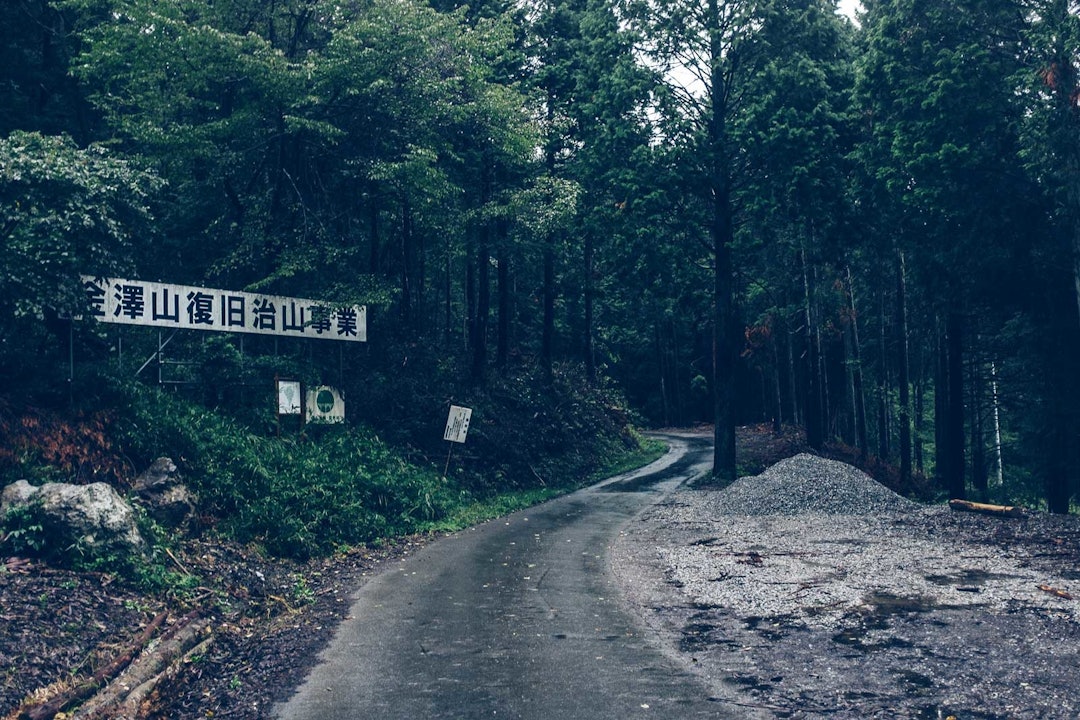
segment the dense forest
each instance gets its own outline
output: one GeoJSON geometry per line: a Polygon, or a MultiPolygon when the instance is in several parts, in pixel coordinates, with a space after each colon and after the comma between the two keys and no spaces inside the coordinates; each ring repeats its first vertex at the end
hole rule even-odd
{"type": "Polygon", "coordinates": [[[867,0],[856,21],[839,14],[832,0],[479,0],[469,5],[443,0],[10,0],[0,33],[0,357],[7,385],[60,405],[86,394],[95,365],[128,367],[129,377],[162,348],[158,335],[86,322],[81,274],[273,293],[368,307],[368,343],[333,344],[199,335],[175,339],[152,381],[179,378],[211,407],[243,406],[248,366],[281,367],[340,385],[358,416],[389,432],[401,427],[433,375],[451,375],[495,395],[506,380],[619,387],[645,420],[655,426],[715,422],[717,482],[736,476],[735,425],[766,422],[802,425],[813,448],[836,441],[937,480],[948,494],[1044,504],[1052,512],[1068,512],[1078,487],[1080,416],[1080,16],[1068,0],[867,0]]]}

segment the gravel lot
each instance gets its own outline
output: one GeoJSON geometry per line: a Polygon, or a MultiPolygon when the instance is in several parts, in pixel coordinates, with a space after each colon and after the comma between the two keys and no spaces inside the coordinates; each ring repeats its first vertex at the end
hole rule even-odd
{"type": "Polygon", "coordinates": [[[627,528],[611,552],[612,570],[623,580],[631,608],[664,638],[668,650],[718,688],[740,688],[747,708],[780,718],[1080,718],[1080,632],[1076,596],[1080,594],[1080,518],[1030,514],[1019,520],[953,512],[946,507],[926,507],[904,499],[848,465],[802,453],[721,490],[682,489],[642,515],[627,528]]]}

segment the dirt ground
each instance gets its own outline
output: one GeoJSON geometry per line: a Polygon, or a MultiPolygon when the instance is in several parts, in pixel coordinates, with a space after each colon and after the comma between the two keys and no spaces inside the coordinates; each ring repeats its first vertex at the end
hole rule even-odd
{"type": "Polygon", "coordinates": [[[743,704],[778,718],[957,720],[1071,720],[1080,716],[1075,690],[1080,678],[1080,629],[1078,601],[1080,518],[1033,513],[1021,519],[952,512],[944,505],[861,516],[810,515],[726,517],[716,515],[701,491],[679,491],[648,510],[624,531],[612,558],[631,607],[675,657],[723,696],[725,687],[739,689],[743,704]]]}
{"type": "MultiPolygon", "coordinates": [[[[186,658],[178,672],[158,686],[140,708],[140,717],[176,720],[192,718],[267,718],[273,704],[286,698],[300,681],[349,609],[351,591],[368,575],[376,573],[431,541],[430,537],[412,537],[303,565],[267,558],[255,550],[225,542],[201,540],[185,541],[173,561],[200,578],[204,584],[186,598],[149,598],[122,586],[108,575],[68,572],[8,558],[0,575],[0,674],[0,718],[18,717],[20,703],[46,699],[76,685],[126,649],[153,618],[166,609],[172,622],[195,609],[210,619],[212,640],[202,653],[186,658]]],[[[750,474],[805,448],[794,431],[777,437],[767,427],[741,428],[738,437],[740,471],[750,474]]],[[[1003,544],[1036,543],[1047,561],[1080,571],[1080,558],[1075,537],[1064,543],[1060,535],[1002,537],[1003,525],[975,524],[964,529],[969,541],[997,548],[1003,544]]],[[[689,636],[686,652],[697,652],[700,644],[712,642],[707,632],[689,636]]]]}
{"type": "Polygon", "coordinates": [[[432,540],[427,537],[413,537],[331,558],[300,564],[267,558],[253,549],[222,542],[195,541],[184,543],[182,553],[175,553],[177,563],[202,578],[205,584],[189,599],[145,597],[103,574],[70,572],[8,560],[12,568],[0,574],[0,657],[3,661],[0,689],[0,717],[17,717],[21,702],[48,699],[90,677],[95,670],[126,651],[139,633],[163,610],[173,623],[194,610],[211,619],[212,641],[203,653],[186,659],[180,673],[162,683],[141,708],[140,717],[176,720],[191,718],[266,718],[272,704],[287,697],[330,638],[337,623],[348,613],[350,594],[365,576],[376,572],[432,540]]]}

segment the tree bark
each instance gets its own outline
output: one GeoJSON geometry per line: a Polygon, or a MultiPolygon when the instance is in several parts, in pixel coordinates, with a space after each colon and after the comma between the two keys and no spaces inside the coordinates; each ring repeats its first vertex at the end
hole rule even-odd
{"type": "Polygon", "coordinates": [[[957,499],[966,499],[964,449],[964,424],[963,340],[964,320],[962,313],[954,309],[949,311],[946,317],[947,383],[947,397],[944,439],[944,457],[943,478],[950,497],[957,499]]]}
{"type": "Polygon", "coordinates": [[[475,383],[482,382],[486,372],[488,341],[488,326],[490,311],[490,225],[486,220],[479,229],[476,260],[477,272],[477,293],[476,314],[473,343],[472,378],[475,383]]]}
{"type": "Polygon", "coordinates": [[[584,344],[583,349],[587,379],[591,382],[595,381],[596,375],[596,366],[594,350],[594,287],[593,283],[594,267],[594,242],[591,232],[585,231],[584,243],[584,344]]]}
{"type": "Polygon", "coordinates": [[[992,361],[990,365],[991,381],[991,393],[994,429],[994,443],[996,474],[996,482],[999,487],[1004,484],[1001,420],[1000,398],[998,388],[996,363],[992,361]]]}
{"type": "Polygon", "coordinates": [[[799,394],[798,389],[799,385],[794,356],[794,341],[797,331],[788,329],[786,333],[787,367],[788,394],[791,404],[791,415],[792,423],[800,426],[802,418],[801,407],[798,402],[799,394]]]}
{"type": "Polygon", "coordinates": [[[373,275],[377,275],[379,271],[379,255],[380,251],[379,234],[379,210],[378,203],[373,185],[368,194],[368,202],[367,207],[368,215],[369,237],[369,273],[373,275]]]}
{"type": "Polygon", "coordinates": [[[661,405],[663,424],[668,427],[671,423],[670,410],[670,402],[668,397],[666,377],[665,356],[663,345],[662,326],[662,321],[658,320],[655,331],[659,382],[660,388],[661,405]]]}
{"type": "MultiPolygon", "coordinates": [[[[554,230],[548,230],[545,236],[542,256],[543,272],[543,321],[541,343],[541,365],[545,381],[549,383],[553,382],[553,348],[555,336],[555,298],[556,294],[555,271],[555,247],[557,239],[554,230]]],[[[556,149],[553,137],[549,137],[545,151],[545,164],[548,175],[554,179],[556,172],[556,149]]],[[[549,87],[547,97],[547,117],[549,129],[554,126],[554,114],[555,102],[552,91],[549,87]]]]}
{"type": "Polygon", "coordinates": [[[776,434],[782,433],[783,419],[782,386],[781,382],[780,361],[777,336],[774,334],[771,344],[772,353],[775,399],[775,404],[772,422],[773,430],[776,434]]]}
{"type": "Polygon", "coordinates": [[[946,446],[946,425],[948,386],[947,373],[948,359],[944,331],[941,327],[941,322],[939,317],[935,333],[936,337],[934,383],[934,419],[935,479],[940,487],[945,488],[946,446]]]}
{"type": "Polygon", "coordinates": [[[813,289],[804,246],[800,250],[804,291],[804,314],[805,336],[807,347],[807,379],[806,418],[805,422],[807,443],[810,448],[820,451],[824,445],[824,435],[821,400],[819,349],[813,309],[813,289]]]}
{"type": "Polygon", "coordinates": [[[918,365],[919,373],[916,383],[915,392],[913,455],[914,464],[916,472],[924,475],[925,471],[923,433],[925,415],[924,400],[926,379],[925,374],[925,359],[920,348],[918,365]]]}
{"type": "Polygon", "coordinates": [[[733,60],[726,53],[719,21],[721,16],[718,0],[708,0],[710,74],[708,132],[709,183],[711,192],[711,210],[710,233],[714,258],[714,331],[713,354],[714,480],[724,483],[733,482],[737,474],[735,440],[736,412],[736,373],[739,335],[735,328],[734,283],[732,244],[734,231],[731,202],[730,171],[727,143],[728,82],[724,71],[733,60]]]}
{"type": "Polygon", "coordinates": [[[889,457],[890,452],[889,433],[888,380],[886,321],[884,292],[879,297],[879,335],[880,375],[878,385],[878,456],[883,460],[889,457]]]}
{"type": "Polygon", "coordinates": [[[497,223],[498,259],[498,270],[497,274],[498,290],[498,332],[496,365],[501,368],[508,364],[510,343],[511,323],[511,293],[509,245],[507,222],[504,218],[500,218],[497,223]]]}
{"type": "Polygon", "coordinates": [[[167,617],[168,613],[163,611],[149,624],[127,650],[111,662],[95,671],[90,679],[78,685],[73,689],[39,705],[24,706],[16,717],[20,720],[44,720],[53,718],[68,705],[91,696],[100,688],[124,670],[147,645],[151,638],[167,617]]]}
{"type": "Polygon", "coordinates": [[[411,305],[412,295],[411,278],[412,234],[412,220],[410,203],[408,197],[403,197],[401,204],[401,266],[400,279],[401,301],[401,316],[403,321],[407,323],[411,320],[412,310],[411,305]]]}
{"type": "Polygon", "coordinates": [[[465,315],[466,330],[464,339],[466,351],[474,349],[476,343],[477,309],[477,269],[471,252],[466,252],[464,260],[465,268],[465,304],[466,308],[465,315]]]}
{"type": "Polygon", "coordinates": [[[906,292],[905,261],[903,251],[897,250],[897,291],[898,357],[899,411],[900,473],[900,481],[905,486],[909,484],[912,476],[912,445],[910,407],[909,349],[906,292]]]}
{"type": "Polygon", "coordinates": [[[969,384],[971,401],[970,440],[971,468],[971,481],[977,497],[983,500],[987,499],[989,487],[989,478],[986,458],[983,398],[983,379],[979,363],[972,362],[969,384]]]}
{"type": "Polygon", "coordinates": [[[857,306],[854,296],[854,289],[850,266],[846,267],[848,298],[850,305],[850,313],[852,336],[853,366],[852,370],[854,390],[856,438],[856,444],[859,449],[861,458],[865,460],[869,451],[867,432],[866,404],[863,377],[861,351],[861,344],[858,331],[859,325],[857,306]]]}
{"type": "Polygon", "coordinates": [[[550,383],[553,379],[553,350],[555,330],[555,258],[554,247],[555,241],[553,232],[548,234],[543,253],[543,319],[541,357],[542,368],[546,381],[550,383]]]}

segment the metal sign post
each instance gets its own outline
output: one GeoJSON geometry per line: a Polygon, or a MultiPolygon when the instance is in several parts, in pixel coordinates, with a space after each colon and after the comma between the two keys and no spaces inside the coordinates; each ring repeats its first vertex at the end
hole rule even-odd
{"type": "Polygon", "coordinates": [[[450,443],[443,478],[446,479],[454,443],[465,443],[471,418],[472,409],[451,404],[443,439],[450,443]]]}

